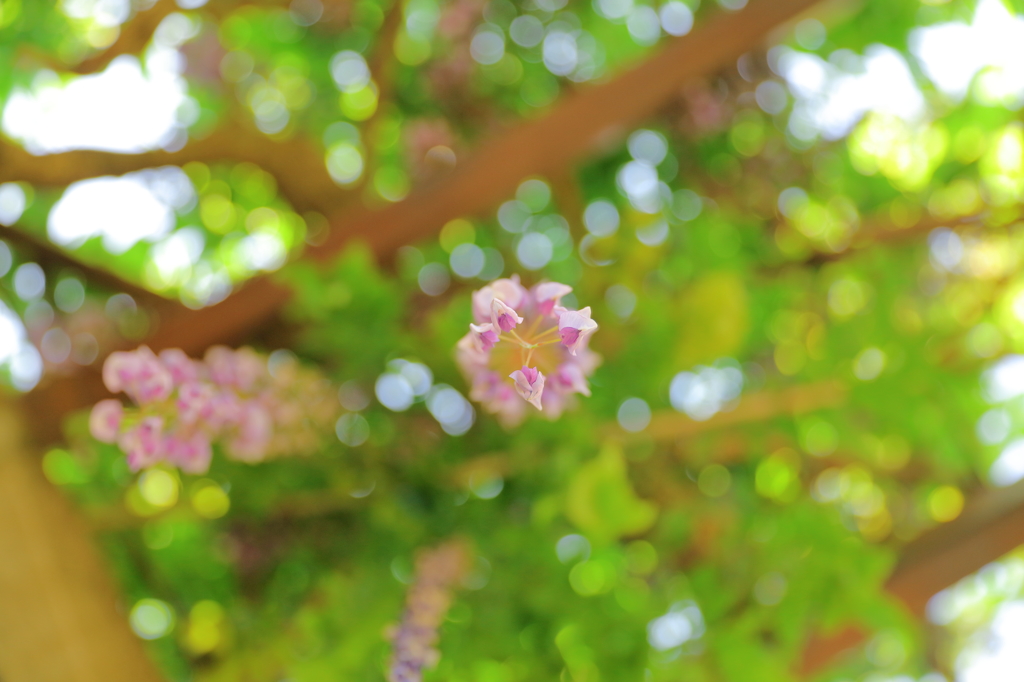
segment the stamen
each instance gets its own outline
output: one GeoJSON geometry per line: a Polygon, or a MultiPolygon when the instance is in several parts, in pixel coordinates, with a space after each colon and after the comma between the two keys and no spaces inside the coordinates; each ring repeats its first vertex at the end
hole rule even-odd
{"type": "Polygon", "coordinates": [[[527,348],[533,345],[523,339],[516,333],[514,329],[509,332],[520,344],[527,348]]]}
{"type": "Polygon", "coordinates": [[[503,334],[499,336],[499,339],[507,341],[513,343],[522,347],[527,348],[533,344],[530,344],[525,341],[514,332],[510,332],[514,335],[510,336],[503,334]]]}
{"type": "Polygon", "coordinates": [[[530,325],[530,328],[524,333],[527,337],[531,336],[535,331],[537,326],[540,324],[542,317],[538,316],[533,319],[530,325]]]}
{"type": "Polygon", "coordinates": [[[548,329],[542,332],[535,337],[535,340],[544,338],[544,337],[552,334],[556,334],[559,332],[559,328],[556,326],[548,329]]]}

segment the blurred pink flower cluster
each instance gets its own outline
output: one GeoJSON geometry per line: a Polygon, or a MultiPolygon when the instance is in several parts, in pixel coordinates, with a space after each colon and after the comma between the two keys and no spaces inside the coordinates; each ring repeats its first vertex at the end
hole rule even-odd
{"type": "Polygon", "coordinates": [[[316,372],[303,368],[288,354],[268,358],[249,348],[234,350],[221,346],[211,347],[202,361],[191,359],[180,349],[167,349],[157,355],[144,345],[133,352],[113,352],[103,366],[103,379],[109,391],[125,393],[137,406],[126,409],[118,399],[103,400],[94,406],[90,418],[90,432],[99,441],[118,444],[127,456],[130,469],[139,470],[164,461],[192,474],[208,470],[214,443],[220,444],[229,458],[251,462],[282,455],[311,453],[318,448],[341,410],[331,384],[316,372]]]}
{"type": "Polygon", "coordinates": [[[452,599],[452,589],[467,571],[470,556],[465,546],[460,541],[452,541],[422,553],[417,559],[415,581],[408,592],[406,606],[401,623],[389,633],[393,646],[393,655],[388,678],[389,682],[421,682],[423,667],[433,667],[439,656],[434,646],[438,638],[438,629],[444,620],[452,599]]]}
{"type": "Polygon", "coordinates": [[[526,417],[527,403],[546,413],[549,418],[556,419],[575,398],[575,394],[591,395],[587,378],[599,364],[601,358],[588,347],[590,337],[598,325],[591,318],[591,309],[571,310],[561,306],[561,299],[573,290],[567,285],[555,282],[544,282],[528,290],[522,286],[516,274],[512,278],[496,280],[472,294],[473,321],[468,334],[457,343],[457,362],[471,385],[470,397],[499,418],[505,426],[516,426],[526,417]]]}

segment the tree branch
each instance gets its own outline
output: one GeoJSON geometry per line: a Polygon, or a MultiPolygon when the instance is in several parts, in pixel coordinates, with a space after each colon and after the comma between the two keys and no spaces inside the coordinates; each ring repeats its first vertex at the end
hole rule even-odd
{"type": "MultiPolygon", "coordinates": [[[[139,55],[151,41],[156,30],[162,21],[170,14],[183,11],[174,0],[158,0],[149,8],[139,12],[123,25],[115,42],[105,49],[89,57],[69,69],[73,73],[83,75],[101,72],[116,58],[123,55],[139,55]]],[[[286,4],[285,0],[216,0],[194,11],[202,15],[210,16],[218,20],[227,16],[243,6],[270,7],[279,7],[286,4]]]]}
{"type": "Polygon", "coordinates": [[[848,249],[838,253],[817,253],[809,259],[807,263],[823,263],[841,259],[857,252],[882,244],[896,244],[921,238],[937,228],[946,227],[954,230],[977,224],[986,218],[987,212],[951,218],[939,218],[929,215],[924,216],[917,223],[901,229],[883,218],[876,218],[864,226],[854,237],[848,249]]]}
{"type": "Polygon", "coordinates": [[[597,145],[621,134],[651,115],[672,98],[683,83],[727,65],[761,41],[770,31],[816,4],[817,0],[756,0],[737,13],[721,13],[683,38],[674,39],[666,48],[638,66],[600,84],[580,88],[566,97],[546,116],[521,123],[485,141],[448,175],[413,192],[407,199],[381,210],[357,210],[345,217],[344,230],[334,230],[318,253],[328,255],[336,252],[351,238],[362,238],[381,252],[391,253],[400,246],[434,233],[452,218],[485,213],[512,194],[523,178],[532,175],[549,175],[582,158],[597,145]]]}
{"type": "Polygon", "coordinates": [[[627,433],[616,423],[605,428],[605,438],[628,442],[638,440],[653,440],[657,442],[670,442],[694,437],[699,434],[767,420],[778,416],[803,414],[808,412],[839,407],[845,403],[847,389],[840,381],[830,381],[794,386],[779,390],[770,390],[749,394],[741,398],[733,410],[718,413],[706,421],[695,421],[673,410],[666,410],[654,414],[648,427],[638,434],[627,433]]]}
{"type": "MultiPolygon", "coordinates": [[[[387,104],[393,100],[395,67],[394,43],[401,27],[404,14],[404,7],[402,1],[394,0],[385,17],[384,22],[379,31],[372,55],[369,60],[368,67],[378,89],[378,106],[366,123],[366,130],[370,133],[368,137],[372,140],[380,118],[387,104]]],[[[364,174],[351,189],[358,192],[364,187],[379,166],[372,145],[367,145],[367,156],[364,174]]]]}
{"type": "Polygon", "coordinates": [[[0,225],[0,238],[16,244],[20,249],[28,252],[35,261],[45,266],[56,268],[65,268],[80,271],[88,281],[115,291],[128,293],[139,302],[162,305],[168,301],[162,297],[120,278],[106,270],[87,264],[52,244],[15,227],[7,227],[0,225]]]}
{"type": "Polygon", "coordinates": [[[33,155],[16,145],[0,141],[0,182],[21,181],[40,186],[63,187],[80,180],[107,175],[121,175],[129,172],[166,165],[182,165],[191,161],[211,163],[220,161],[231,162],[248,161],[266,170],[276,178],[282,195],[300,212],[312,210],[330,215],[348,204],[346,192],[338,187],[327,172],[322,151],[314,141],[298,137],[281,140],[272,139],[255,130],[245,121],[228,121],[207,137],[190,141],[178,151],[157,150],[138,154],[122,154],[98,151],[80,150],[40,156],[33,155]]]}
{"type": "Polygon", "coordinates": [[[147,46],[160,23],[169,15],[180,10],[174,0],[158,0],[155,4],[148,9],[139,12],[121,27],[118,37],[113,44],[102,51],[84,60],[70,69],[71,72],[82,75],[96,73],[102,71],[117,57],[123,55],[139,55],[147,46]]]}
{"type": "MultiPolygon", "coordinates": [[[[1005,488],[986,489],[981,486],[967,495],[969,501],[964,511],[957,519],[926,532],[902,548],[899,561],[886,583],[886,590],[904,605],[912,615],[922,619],[926,614],[927,604],[934,595],[1024,544],[1024,481],[1005,488]]],[[[868,634],[863,629],[850,626],[830,635],[818,636],[808,643],[800,670],[803,677],[810,678],[840,657],[864,642],[868,634]]]]}
{"type": "Polygon", "coordinates": [[[570,167],[565,167],[550,173],[548,178],[550,182],[555,203],[569,225],[573,240],[577,242],[587,234],[583,221],[583,214],[586,207],[584,198],[579,179],[570,167]]]}

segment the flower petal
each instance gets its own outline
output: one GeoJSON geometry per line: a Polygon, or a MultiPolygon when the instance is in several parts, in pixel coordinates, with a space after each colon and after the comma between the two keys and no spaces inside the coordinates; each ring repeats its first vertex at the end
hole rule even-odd
{"type": "Polygon", "coordinates": [[[538,369],[528,367],[524,365],[521,369],[515,371],[508,376],[513,379],[516,392],[528,402],[533,405],[539,410],[543,410],[541,402],[546,378],[538,369]]]}
{"type": "Polygon", "coordinates": [[[590,306],[577,311],[563,311],[559,317],[559,331],[563,345],[567,347],[572,355],[576,355],[580,347],[584,345],[587,339],[598,327],[597,323],[592,320],[590,306]]]}

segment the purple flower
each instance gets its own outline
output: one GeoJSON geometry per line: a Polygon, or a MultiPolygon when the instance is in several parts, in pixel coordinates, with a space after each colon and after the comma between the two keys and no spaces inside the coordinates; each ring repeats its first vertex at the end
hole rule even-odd
{"type": "Polygon", "coordinates": [[[473,316],[476,323],[480,324],[491,321],[492,302],[496,297],[512,308],[517,309],[523,306],[527,302],[529,295],[527,291],[520,283],[518,275],[514,275],[510,278],[495,280],[473,294],[472,300],[473,310],[473,316]]]}
{"type": "Polygon", "coordinates": [[[208,470],[212,456],[212,448],[209,439],[203,435],[198,433],[186,438],[178,436],[169,436],[165,438],[164,443],[165,456],[168,461],[187,473],[198,474],[204,473],[208,470]]]}
{"type": "Polygon", "coordinates": [[[209,416],[205,421],[210,428],[219,431],[236,426],[242,418],[242,410],[240,398],[235,392],[228,390],[218,390],[214,387],[214,394],[209,405],[209,416]]]}
{"type": "Polygon", "coordinates": [[[119,432],[124,413],[124,408],[120,401],[113,399],[107,399],[101,401],[94,406],[90,414],[89,425],[90,432],[94,438],[105,443],[115,443],[119,432]]]}
{"type": "Polygon", "coordinates": [[[235,437],[228,442],[226,446],[228,453],[234,458],[242,461],[253,462],[262,460],[266,457],[269,444],[273,434],[271,417],[263,407],[251,401],[241,406],[240,418],[235,437]]]}
{"type": "Polygon", "coordinates": [[[526,415],[526,404],[518,395],[511,384],[496,372],[489,370],[485,367],[475,378],[469,395],[470,399],[480,403],[488,411],[496,415],[501,423],[507,427],[512,427],[522,422],[526,415]]]}
{"type": "Polygon", "coordinates": [[[204,362],[208,371],[210,380],[214,383],[221,386],[233,386],[235,382],[235,356],[232,350],[224,346],[214,346],[208,349],[204,357],[204,362]]]}
{"type": "Polygon", "coordinates": [[[572,287],[558,282],[545,282],[534,286],[532,293],[537,305],[538,311],[541,315],[551,315],[554,308],[560,305],[561,298],[572,291],[572,287]]]}
{"type": "Polygon", "coordinates": [[[134,379],[137,362],[135,354],[129,352],[115,351],[108,356],[104,363],[102,373],[103,382],[110,391],[115,393],[123,391],[128,383],[134,379]]]}
{"type": "Polygon", "coordinates": [[[489,360],[489,351],[484,351],[479,336],[472,330],[459,340],[456,345],[456,360],[460,367],[464,369],[469,368],[474,368],[478,370],[482,370],[486,368],[489,360]]]}
{"type": "Polygon", "coordinates": [[[163,417],[151,416],[142,419],[138,424],[121,434],[118,440],[118,444],[127,456],[129,467],[133,472],[153,465],[161,460],[164,454],[164,440],[163,435],[164,421],[163,417]]]}
{"type": "Polygon", "coordinates": [[[126,454],[134,471],[165,460],[192,474],[207,471],[214,441],[223,445],[229,457],[252,462],[266,457],[315,451],[328,436],[340,410],[335,388],[316,372],[301,367],[298,362],[277,366],[273,378],[267,368],[267,358],[246,347],[236,351],[223,347],[210,348],[205,361],[190,360],[180,349],[164,350],[159,358],[144,346],[135,351],[112,353],[104,367],[104,380],[109,388],[127,393],[137,406],[125,410],[117,400],[100,401],[90,415],[90,430],[98,440],[117,443],[126,454]]]}
{"type": "Polygon", "coordinates": [[[558,368],[554,378],[557,383],[561,387],[567,392],[576,392],[588,397],[591,395],[588,382],[583,369],[579,364],[565,363],[558,368]]]}
{"type": "Polygon", "coordinates": [[[393,654],[389,668],[388,682],[420,682],[422,678],[422,669],[436,664],[439,654],[434,647],[439,637],[439,628],[450,606],[452,589],[468,568],[468,553],[462,543],[450,542],[423,553],[417,558],[415,580],[407,595],[406,606],[401,623],[391,631],[393,654]]]}
{"type": "Polygon", "coordinates": [[[495,331],[492,323],[488,323],[480,325],[470,323],[470,330],[476,335],[475,339],[478,341],[480,350],[484,352],[490,351],[499,339],[499,334],[495,331]]]}
{"type": "Polygon", "coordinates": [[[244,392],[251,392],[259,381],[265,378],[267,373],[266,362],[250,349],[244,348],[235,351],[223,346],[215,346],[208,349],[204,359],[212,380],[216,384],[226,387],[236,388],[244,392]]]}
{"type": "Polygon", "coordinates": [[[597,330],[598,326],[591,318],[591,311],[589,306],[578,311],[563,311],[559,317],[558,327],[562,344],[567,347],[572,355],[576,355],[579,349],[593,332],[597,330]]]}
{"type": "Polygon", "coordinates": [[[103,371],[103,381],[112,392],[123,391],[139,403],[146,403],[164,400],[169,396],[174,387],[174,382],[171,374],[156,355],[145,345],[133,352],[113,352],[105,361],[103,371]]]}
{"type": "Polygon", "coordinates": [[[506,304],[500,299],[494,298],[491,303],[491,315],[492,329],[507,332],[513,329],[524,320],[514,309],[506,304]]]}
{"type": "Polygon", "coordinates": [[[188,382],[195,382],[199,377],[199,366],[192,360],[180,349],[174,349],[165,349],[159,353],[159,358],[172,377],[173,382],[175,386],[180,386],[188,382]]]}
{"type": "Polygon", "coordinates": [[[521,369],[513,372],[510,376],[514,382],[514,387],[516,391],[520,396],[539,410],[543,410],[541,401],[546,379],[544,375],[535,368],[528,367],[524,365],[521,369]]]}
{"type": "Polygon", "coordinates": [[[269,378],[266,359],[250,348],[244,347],[235,351],[236,365],[235,385],[238,389],[246,393],[255,392],[259,383],[269,378]]]}
{"type": "Polygon", "coordinates": [[[493,282],[473,294],[473,321],[468,332],[456,345],[456,360],[471,386],[469,397],[497,416],[505,427],[515,426],[526,417],[528,402],[552,419],[575,402],[574,395],[590,395],[587,379],[599,363],[599,357],[588,349],[589,337],[597,328],[588,307],[576,312],[560,306],[562,297],[572,291],[570,286],[556,282],[544,282],[527,291],[515,276],[493,282]]]}

